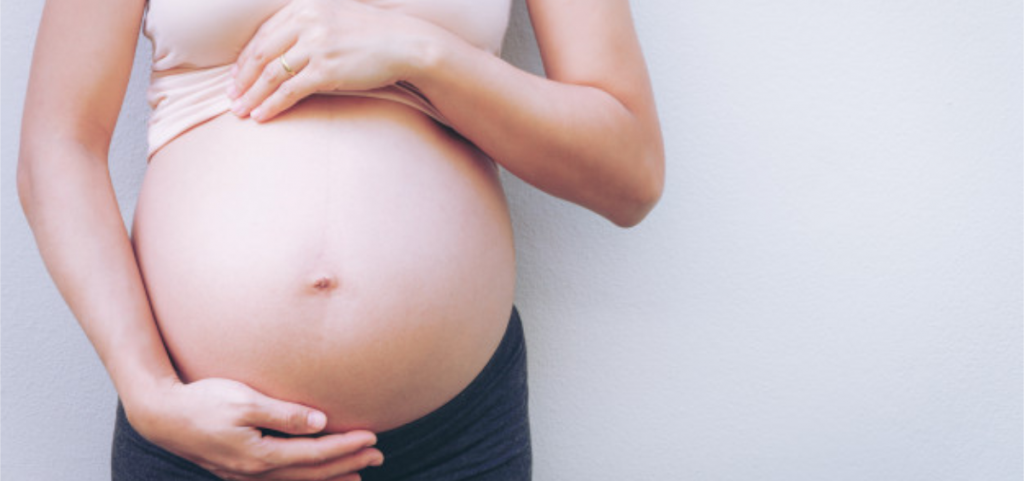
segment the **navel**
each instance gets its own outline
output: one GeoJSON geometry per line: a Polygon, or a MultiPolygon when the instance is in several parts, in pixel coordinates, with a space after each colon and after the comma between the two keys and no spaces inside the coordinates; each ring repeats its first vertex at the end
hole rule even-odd
{"type": "Polygon", "coordinates": [[[315,277],[312,283],[312,287],[315,291],[322,292],[326,292],[334,289],[338,287],[338,281],[336,277],[332,275],[320,275],[315,277]]]}

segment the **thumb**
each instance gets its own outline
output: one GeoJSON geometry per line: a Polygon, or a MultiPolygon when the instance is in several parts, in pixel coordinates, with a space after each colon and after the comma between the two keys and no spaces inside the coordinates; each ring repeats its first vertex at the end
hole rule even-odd
{"type": "Polygon", "coordinates": [[[254,427],[266,428],[285,433],[299,435],[316,433],[325,428],[327,420],[323,412],[298,404],[271,398],[260,393],[252,409],[245,418],[245,422],[254,427]]]}

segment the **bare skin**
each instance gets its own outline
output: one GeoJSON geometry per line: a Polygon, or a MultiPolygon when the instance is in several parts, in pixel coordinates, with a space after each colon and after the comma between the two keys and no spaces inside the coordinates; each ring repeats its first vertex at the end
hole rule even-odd
{"type": "Polygon", "coordinates": [[[495,165],[471,146],[418,111],[392,101],[344,96],[317,96],[302,101],[272,121],[261,124],[226,113],[182,135],[153,155],[135,212],[134,237],[136,253],[164,341],[184,382],[212,377],[239,380],[265,394],[317,408],[328,415],[327,433],[363,429],[378,432],[400,426],[433,411],[465,388],[491,357],[506,327],[514,297],[515,263],[510,217],[495,165]]]}
{"type": "MultiPolygon", "coordinates": [[[[44,11],[35,50],[25,107],[18,174],[19,195],[47,268],[107,368],[132,424],[147,438],[227,479],[357,479],[356,470],[382,460],[372,432],[361,428],[382,429],[416,415],[454,393],[481,366],[500,335],[496,311],[511,288],[506,285],[460,318],[494,319],[473,324],[464,320],[436,330],[476,327],[439,372],[440,389],[427,393],[428,400],[392,417],[361,409],[357,400],[333,406],[321,400],[312,379],[283,387],[254,369],[246,381],[280,391],[277,399],[247,384],[203,372],[201,358],[194,368],[196,381],[176,371],[167,349],[186,353],[192,344],[162,339],[154,311],[180,309],[173,288],[161,289],[164,304],[150,302],[140,265],[150,261],[146,282],[171,281],[159,248],[137,257],[117,206],[107,168],[110,140],[128,81],[144,5],[142,0],[49,0],[44,11]],[[284,439],[260,436],[258,427],[298,434],[337,432],[323,437],[284,439]]],[[[224,147],[249,156],[244,139],[260,124],[283,136],[288,128],[355,101],[307,98],[315,92],[340,85],[368,87],[400,79],[415,84],[451,122],[454,129],[493,160],[544,192],[576,203],[624,227],[638,224],[659,199],[665,173],[661,136],[645,66],[625,0],[600,1],[529,0],[529,7],[548,78],[530,75],[425,22],[399,17],[348,1],[298,0],[258,35],[239,59],[235,97],[241,96],[237,121],[225,114],[176,139],[152,160],[164,172],[143,188],[151,200],[182,185],[173,181],[195,165],[174,164],[174,148],[218,154],[202,137],[219,129],[235,132],[239,141],[224,147]],[[270,64],[284,48],[267,39],[312,29],[333,34],[306,38],[309,52],[346,51],[331,63],[310,54],[288,57],[300,74],[290,79],[270,64]],[[359,14],[360,30],[341,21],[359,14]],[[245,118],[251,109],[263,105],[255,120],[245,118]],[[328,14],[344,7],[349,15],[328,14]]],[[[405,131],[414,147],[433,146],[439,173],[417,185],[426,194],[440,190],[438,182],[472,178],[449,197],[433,197],[434,201],[473,206],[463,218],[477,228],[472,247],[508,239],[503,201],[478,156],[456,137],[445,140],[410,113],[364,101],[365,118],[376,118],[394,133],[405,131]],[[445,177],[444,165],[465,175],[445,177]]],[[[369,302],[351,304],[313,297],[324,291],[343,292],[346,280],[366,282],[368,270],[350,266],[360,255],[328,250],[320,258],[337,269],[295,271],[294,285],[311,289],[313,319],[370,319],[369,302]]],[[[316,155],[294,167],[307,178],[355,163],[349,160],[363,149],[334,156],[316,155]]],[[[159,232],[159,206],[140,202],[155,221],[135,227],[141,253],[147,228],[159,232]]],[[[379,169],[410,167],[399,152],[379,155],[379,169]]],[[[370,227],[388,219],[357,211],[344,219],[370,227]]],[[[201,319],[180,315],[180,339],[193,339],[189,325],[201,319]]],[[[358,356],[326,361],[355,363],[370,354],[353,341],[358,356]]],[[[333,234],[322,246],[362,240],[333,234]]],[[[229,174],[230,157],[220,150],[219,164],[222,174],[229,174]]],[[[499,262],[488,268],[506,275],[515,270],[499,262]]],[[[401,317],[399,308],[376,317],[376,321],[401,317]]],[[[348,387],[369,389],[370,384],[350,377],[348,387]]],[[[297,230],[335,224],[321,224],[294,222],[297,230]]],[[[194,362],[190,354],[180,354],[179,364],[194,362]]],[[[280,256],[283,264],[309,258],[280,256]]],[[[295,247],[274,239],[280,252],[295,247]]],[[[460,283],[457,267],[445,276],[460,283]]],[[[279,199],[291,199],[292,191],[278,191],[279,199]]],[[[258,172],[234,173],[255,180],[258,172]]],[[[301,297],[278,297],[292,303],[301,297]]],[[[404,380],[387,389],[402,389],[404,380]]]]}

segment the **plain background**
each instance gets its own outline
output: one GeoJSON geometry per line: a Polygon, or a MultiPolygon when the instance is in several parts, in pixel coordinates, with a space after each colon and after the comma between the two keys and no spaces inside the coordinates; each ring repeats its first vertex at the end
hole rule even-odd
{"type": "MultiPolygon", "coordinates": [[[[1022,6],[1019,0],[702,1],[642,0],[632,6],[655,88],[667,149],[667,185],[660,206],[639,226],[628,231],[504,175],[514,215],[519,266],[518,304],[527,329],[536,480],[959,480],[1016,481],[1022,478],[1022,86],[1022,6]]],[[[115,393],[97,357],[47,275],[17,201],[14,177],[22,102],[42,0],[3,1],[2,217],[3,221],[2,466],[6,480],[107,480],[115,393]]],[[[130,221],[144,166],[149,43],[142,38],[133,79],[111,153],[112,173],[126,221],[130,221]]],[[[517,0],[504,55],[523,69],[542,71],[522,0],[517,0]]]]}

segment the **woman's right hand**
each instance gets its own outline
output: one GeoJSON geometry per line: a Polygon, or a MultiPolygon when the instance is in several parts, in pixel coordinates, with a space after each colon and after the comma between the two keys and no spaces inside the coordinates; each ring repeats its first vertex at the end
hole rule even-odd
{"type": "Polygon", "coordinates": [[[321,431],[327,423],[324,414],[312,408],[268,397],[242,383],[226,379],[210,378],[186,384],[174,380],[164,384],[130,407],[124,399],[126,413],[132,426],[147,439],[169,451],[193,462],[225,480],[279,480],[300,481],[323,480],[359,480],[358,471],[366,467],[382,463],[384,454],[372,447],[376,442],[376,434],[363,430],[313,437],[286,438],[263,435],[260,427],[294,435],[309,435],[321,431]]]}

